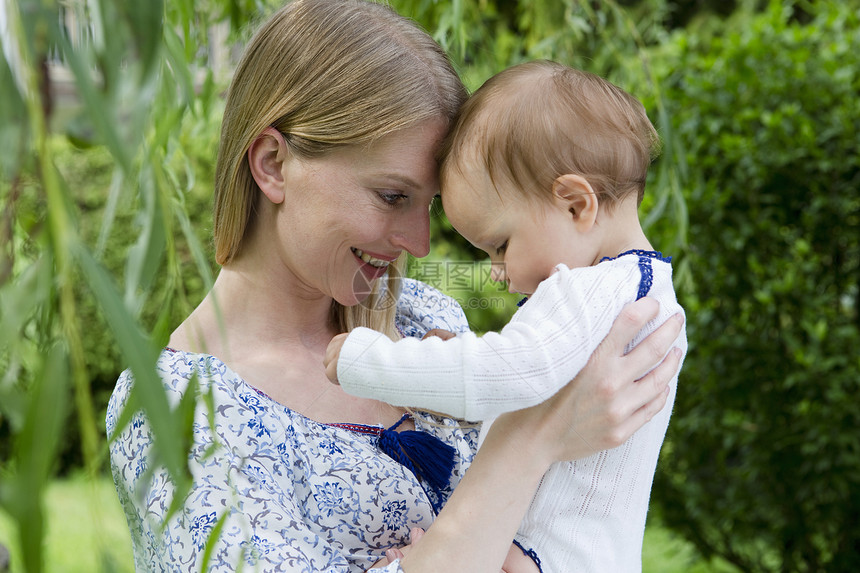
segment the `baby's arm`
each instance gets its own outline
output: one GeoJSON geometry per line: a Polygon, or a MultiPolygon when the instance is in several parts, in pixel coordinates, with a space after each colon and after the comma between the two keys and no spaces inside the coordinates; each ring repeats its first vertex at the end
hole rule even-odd
{"type": "Polygon", "coordinates": [[[409,338],[394,342],[378,332],[359,327],[344,338],[336,337],[331,346],[341,345],[336,366],[329,360],[327,370],[331,379],[334,374],[346,391],[357,396],[379,399],[395,405],[422,408],[469,420],[481,420],[540,403],[552,395],[578,373],[607,332],[624,304],[635,300],[639,279],[639,270],[632,266],[619,268],[562,269],[541,284],[536,293],[500,333],[488,333],[480,338],[469,331],[449,340],[431,338],[423,341],[409,338]]]}
{"type": "MultiPolygon", "coordinates": [[[[339,384],[337,369],[340,351],[347,337],[347,334],[340,334],[335,336],[329,344],[326,351],[324,359],[324,365],[327,376],[332,383],[339,384]]],[[[455,337],[455,333],[448,330],[440,329],[430,329],[422,338],[422,340],[431,337],[437,337],[443,340],[448,340],[455,337]]]]}

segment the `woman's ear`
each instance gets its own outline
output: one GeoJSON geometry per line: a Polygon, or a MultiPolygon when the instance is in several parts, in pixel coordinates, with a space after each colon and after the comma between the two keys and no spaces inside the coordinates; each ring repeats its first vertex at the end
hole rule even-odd
{"type": "Polygon", "coordinates": [[[584,178],[575,174],[565,174],[560,176],[553,182],[552,189],[553,197],[560,207],[571,213],[573,222],[582,233],[592,229],[597,217],[599,204],[597,196],[589,182],[584,178]]]}
{"type": "Polygon", "coordinates": [[[288,152],[283,135],[273,127],[267,127],[251,144],[248,151],[248,160],[252,176],[263,193],[272,203],[279,204],[285,200],[284,178],[283,169],[288,152]]]}

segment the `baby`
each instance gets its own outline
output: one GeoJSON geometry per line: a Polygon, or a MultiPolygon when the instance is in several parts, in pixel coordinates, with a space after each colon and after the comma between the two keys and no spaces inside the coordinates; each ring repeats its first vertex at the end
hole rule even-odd
{"type": "MultiPolygon", "coordinates": [[[[640,101],[598,76],[542,60],[513,67],[489,79],[466,103],[442,149],[441,192],[444,210],[457,231],[492,258],[494,278],[529,298],[500,333],[394,341],[377,332],[361,328],[335,338],[327,350],[327,374],[351,394],[483,422],[482,437],[495,416],[543,402],[578,374],[625,305],[646,295],[660,301],[661,314],[638,335],[631,347],[673,315],[684,315],[673,290],[670,259],[653,250],[637,219],[649,165],[660,143],[640,101]]],[[[621,446],[574,462],[554,464],[545,475],[514,541],[544,573],[640,571],[642,540],[652,479],[671,412],[669,405],[621,446]]],[[[684,331],[674,345],[687,352],[684,331]]],[[[667,401],[673,403],[677,374],[667,401]]]]}

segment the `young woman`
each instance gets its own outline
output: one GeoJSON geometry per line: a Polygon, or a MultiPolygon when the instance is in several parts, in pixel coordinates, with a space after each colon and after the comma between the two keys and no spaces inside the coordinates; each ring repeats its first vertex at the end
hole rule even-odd
{"type": "MultiPolygon", "coordinates": [[[[351,0],[299,0],[281,9],[256,33],[236,71],[225,108],[215,184],[214,230],[217,260],[222,267],[212,292],[174,332],[157,365],[167,391],[178,401],[193,377],[214,402],[214,417],[203,404],[196,414],[189,464],[195,483],[178,511],[165,522],[175,492],[164,468],[157,466],[149,422],[139,413],[111,445],[112,470],[131,529],[137,570],[198,571],[209,543],[212,570],[318,571],[363,571],[377,564],[387,571],[499,571],[540,477],[553,461],[578,458],[621,443],[664,406],[668,381],[678,364],[673,354],[648,376],[636,382],[668,350],[678,331],[672,324],[651,336],[653,343],[622,357],[624,346],[656,311],[656,303],[647,300],[628,309],[581,375],[546,403],[499,418],[476,457],[476,432],[452,420],[419,413],[404,419],[405,411],[377,401],[350,397],[326,379],[322,357],[331,338],[357,325],[416,336],[433,327],[462,332],[467,326],[461,311],[428,311],[426,301],[442,294],[410,281],[394,305],[377,304],[376,298],[397,295],[394,284],[380,293],[382,276],[394,277],[407,252],[422,257],[429,251],[429,207],[438,187],[436,151],[466,93],[443,52],[424,31],[382,5],[351,0]],[[453,469],[442,481],[424,466],[426,456],[398,456],[397,431],[430,435],[454,451],[453,469]],[[412,528],[428,532],[389,564],[385,551],[406,545],[412,528]]],[[[121,376],[108,409],[108,428],[111,432],[134,383],[128,371],[121,376]]]]}

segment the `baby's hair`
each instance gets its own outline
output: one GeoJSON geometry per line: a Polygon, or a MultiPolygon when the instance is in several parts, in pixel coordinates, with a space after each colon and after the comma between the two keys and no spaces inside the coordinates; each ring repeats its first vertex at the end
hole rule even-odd
{"type": "Polygon", "coordinates": [[[451,169],[462,170],[465,161],[475,160],[487,170],[493,185],[500,192],[510,188],[529,197],[549,198],[553,181],[563,174],[578,174],[589,182],[603,205],[609,208],[635,191],[638,203],[642,200],[648,167],[660,150],[659,138],[642,105],[636,98],[599,76],[549,61],[533,61],[512,67],[494,76],[475,92],[461,109],[441,152],[443,189],[451,169]]]}

